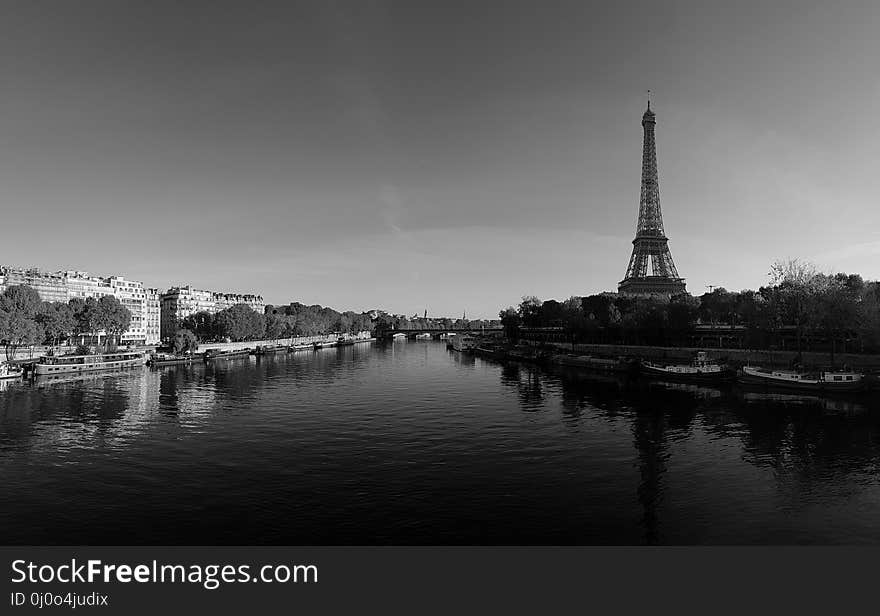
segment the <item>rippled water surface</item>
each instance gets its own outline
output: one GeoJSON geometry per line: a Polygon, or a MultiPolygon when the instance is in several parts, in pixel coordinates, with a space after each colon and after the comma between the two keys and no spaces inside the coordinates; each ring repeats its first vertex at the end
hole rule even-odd
{"type": "Polygon", "coordinates": [[[413,341],[233,360],[216,364],[145,369],[78,380],[0,384],[0,544],[633,544],[880,543],[880,406],[871,398],[833,400],[621,379],[462,356],[447,350],[442,343],[413,341]]]}

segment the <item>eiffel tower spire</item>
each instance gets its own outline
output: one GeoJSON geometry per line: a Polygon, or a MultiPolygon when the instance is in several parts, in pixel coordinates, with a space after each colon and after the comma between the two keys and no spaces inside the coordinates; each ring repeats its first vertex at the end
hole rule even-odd
{"type": "Polygon", "coordinates": [[[642,124],[644,131],[641,188],[638,223],[631,256],[624,279],[619,284],[619,293],[636,294],[660,294],[669,295],[685,292],[684,279],[679,276],[668,247],[668,242],[664,231],[660,206],[655,137],[655,113],[651,110],[649,97],[647,109],[643,115],[642,124]]]}

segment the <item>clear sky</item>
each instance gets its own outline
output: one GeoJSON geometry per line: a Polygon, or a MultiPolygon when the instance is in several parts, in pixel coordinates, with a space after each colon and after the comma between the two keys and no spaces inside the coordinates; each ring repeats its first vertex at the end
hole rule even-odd
{"type": "Polygon", "coordinates": [[[826,269],[880,278],[880,174],[877,170],[880,129],[880,2],[478,2],[157,2],[24,2],[0,3],[0,201],[2,205],[0,263],[123,275],[159,287],[188,283],[211,290],[261,293],[270,304],[298,301],[347,309],[492,317],[527,294],[559,299],[614,289],[625,272],[637,220],[645,90],[653,91],[663,218],[673,257],[691,292],[700,295],[710,283],[736,290],[764,285],[773,259],[801,256],[826,269]]]}

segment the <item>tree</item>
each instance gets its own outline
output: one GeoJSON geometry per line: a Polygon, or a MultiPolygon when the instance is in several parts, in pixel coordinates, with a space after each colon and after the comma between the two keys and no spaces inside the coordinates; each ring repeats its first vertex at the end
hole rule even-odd
{"type": "MultiPolygon", "coordinates": [[[[864,285],[854,284],[855,280],[842,273],[835,276],[823,276],[817,280],[816,315],[816,320],[825,331],[831,346],[831,362],[833,367],[836,341],[849,330],[855,330],[858,323],[860,291],[864,285]]],[[[862,282],[860,276],[857,282],[862,282]]]]}
{"type": "Polygon", "coordinates": [[[98,300],[98,322],[107,335],[105,339],[105,347],[112,342],[113,346],[117,345],[122,334],[127,331],[130,325],[132,315],[130,310],[122,305],[115,296],[104,295],[98,300]]]}
{"type": "Polygon", "coordinates": [[[862,342],[862,350],[866,349],[876,351],[880,350],[880,282],[872,282],[864,285],[860,297],[857,324],[860,339],[862,342]]]}
{"type": "Polygon", "coordinates": [[[880,282],[865,281],[857,274],[824,274],[809,262],[791,259],[774,263],[769,273],[770,283],[757,289],[732,292],[720,287],[697,298],[685,293],[666,298],[622,295],[604,293],[581,298],[573,297],[562,303],[526,295],[516,309],[509,308],[498,313],[507,336],[521,335],[521,329],[537,327],[561,327],[573,342],[577,339],[616,344],[686,344],[693,335],[697,321],[723,329],[729,326],[730,336],[753,349],[781,347],[791,349],[788,337],[796,335],[797,354],[826,342],[832,358],[842,344],[845,352],[852,341],[857,340],[861,352],[880,352],[880,282]]]}
{"type": "Polygon", "coordinates": [[[73,298],[68,301],[68,305],[73,325],[71,332],[72,336],[80,337],[88,333],[85,328],[85,324],[83,318],[86,303],[84,299],[80,298],[73,298]]]}
{"type": "Polygon", "coordinates": [[[193,353],[197,351],[198,347],[198,340],[195,334],[191,331],[187,329],[178,329],[172,341],[172,349],[175,354],[193,353]]]}
{"type": "Polygon", "coordinates": [[[768,304],[767,295],[763,287],[760,291],[745,290],[738,293],[736,297],[736,305],[735,309],[739,322],[745,326],[745,342],[749,348],[762,348],[767,346],[770,340],[769,335],[775,329],[773,310],[768,304]]]}
{"type": "Polygon", "coordinates": [[[215,322],[217,333],[222,337],[237,341],[252,339],[257,339],[263,336],[265,329],[264,317],[254,311],[246,304],[237,304],[219,312],[215,316],[215,322]]]}
{"type": "Polygon", "coordinates": [[[206,311],[199,311],[184,318],[180,326],[194,333],[199,341],[203,341],[214,340],[217,336],[216,319],[214,315],[206,311]]]}
{"type": "Polygon", "coordinates": [[[811,325],[811,320],[815,315],[815,304],[819,291],[819,286],[822,282],[821,275],[816,266],[811,263],[794,259],[783,261],[777,261],[772,265],[769,276],[778,293],[780,311],[783,321],[790,323],[796,328],[798,358],[800,361],[802,350],[802,342],[805,330],[811,325]]]}
{"type": "Polygon", "coordinates": [[[295,320],[288,317],[284,319],[282,332],[281,337],[284,338],[291,338],[295,337],[299,335],[297,329],[295,320]]]}
{"type": "Polygon", "coordinates": [[[736,318],[736,295],[727,291],[726,289],[720,287],[715,289],[710,293],[706,293],[701,296],[699,302],[699,316],[703,322],[715,325],[720,323],[734,325],[736,318]]]}
{"type": "Polygon", "coordinates": [[[672,297],[667,308],[667,322],[669,334],[673,343],[681,344],[686,342],[687,336],[693,332],[699,311],[700,301],[687,293],[682,293],[672,297]]]}
{"type": "MultiPolygon", "coordinates": [[[[379,338],[385,337],[390,330],[394,329],[394,324],[391,315],[383,314],[379,314],[373,324],[373,330],[379,338]]],[[[296,328],[296,323],[293,324],[296,328]]]]}
{"type": "Polygon", "coordinates": [[[13,360],[19,346],[38,344],[42,340],[43,332],[35,319],[37,312],[41,306],[39,295],[34,289],[26,285],[15,285],[7,288],[0,297],[0,342],[4,343],[7,360],[13,360]]]}
{"type": "Polygon", "coordinates": [[[350,331],[353,322],[350,314],[342,313],[337,317],[333,323],[332,328],[334,332],[338,332],[345,333],[350,331]]]}
{"type": "Polygon", "coordinates": [[[519,315],[522,321],[523,326],[528,327],[540,327],[542,318],[541,309],[543,302],[535,296],[524,296],[519,306],[519,315]]]}
{"type": "Polygon", "coordinates": [[[22,346],[29,346],[37,344],[42,340],[43,334],[42,328],[37,324],[35,320],[20,313],[0,311],[0,342],[4,343],[6,358],[10,361],[14,359],[18,348],[22,346]]]}
{"type": "Polygon", "coordinates": [[[71,310],[74,321],[74,326],[73,333],[78,336],[94,336],[101,330],[99,309],[97,299],[90,297],[86,299],[76,298],[70,300],[68,304],[71,310]]]}
{"type": "Polygon", "coordinates": [[[562,327],[566,316],[565,311],[565,305],[553,299],[550,299],[543,302],[540,307],[540,322],[542,326],[549,327],[562,327]]]}
{"type": "Polygon", "coordinates": [[[14,285],[7,288],[0,296],[0,311],[24,316],[33,318],[40,308],[42,303],[38,291],[27,285],[14,285]]]}
{"type": "Polygon", "coordinates": [[[275,313],[265,312],[265,339],[277,339],[283,337],[285,332],[285,318],[282,316],[275,313]]]}
{"type": "Polygon", "coordinates": [[[606,326],[608,322],[609,309],[612,304],[612,297],[605,295],[593,295],[582,298],[582,308],[587,317],[596,320],[600,326],[606,326]]]}
{"type": "Polygon", "coordinates": [[[636,313],[637,319],[637,326],[645,342],[652,345],[662,345],[667,343],[668,317],[667,306],[653,300],[644,301],[636,313]]]}
{"type": "Polygon", "coordinates": [[[562,304],[562,320],[564,329],[574,346],[576,339],[582,339],[587,336],[593,334],[597,328],[596,322],[588,318],[583,308],[583,298],[572,296],[562,304]]]}
{"type": "Polygon", "coordinates": [[[103,331],[106,336],[104,342],[105,350],[109,344],[116,344],[123,333],[130,327],[131,319],[131,311],[124,307],[115,296],[103,296],[99,298],[89,297],[84,300],[79,298],[71,299],[68,304],[73,324],[72,333],[78,336],[86,336],[95,337],[97,346],[101,344],[100,336],[103,331]]]}
{"type": "Polygon", "coordinates": [[[505,336],[512,341],[516,342],[519,338],[519,331],[521,323],[521,318],[516,308],[511,306],[504,310],[500,311],[499,315],[505,336]]]}
{"type": "Polygon", "coordinates": [[[76,324],[72,309],[69,305],[62,302],[43,302],[41,307],[35,318],[36,322],[41,326],[44,332],[46,341],[53,346],[57,346],[61,341],[69,336],[74,331],[76,324]]]}

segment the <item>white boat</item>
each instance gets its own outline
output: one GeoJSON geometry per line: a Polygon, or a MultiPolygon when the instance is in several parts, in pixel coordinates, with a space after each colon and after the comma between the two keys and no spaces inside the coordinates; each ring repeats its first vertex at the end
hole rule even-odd
{"type": "Polygon", "coordinates": [[[432,335],[428,333],[421,333],[414,336],[418,340],[430,340],[432,339],[432,335]]]}
{"type": "Polygon", "coordinates": [[[5,379],[10,379],[21,378],[23,372],[21,367],[11,364],[4,362],[0,363],[0,380],[5,379]]]}
{"type": "Polygon", "coordinates": [[[853,391],[861,389],[864,384],[864,375],[853,371],[825,371],[809,372],[790,370],[775,370],[749,366],[744,366],[742,370],[741,379],[744,383],[758,384],[770,387],[805,390],[832,391],[853,391]]]}
{"type": "Polygon", "coordinates": [[[721,380],[729,377],[733,374],[723,366],[710,361],[705,351],[699,351],[690,364],[660,364],[652,362],[642,362],[641,367],[643,372],[649,375],[658,376],[680,380],[721,380]]]}
{"type": "Polygon", "coordinates": [[[142,366],[146,363],[145,353],[141,351],[120,352],[99,354],[80,355],[43,356],[34,364],[35,375],[66,374],[118,369],[131,367],[142,366]]]}
{"type": "Polygon", "coordinates": [[[458,334],[452,338],[452,349],[459,352],[469,351],[475,349],[477,345],[477,339],[473,336],[466,334],[458,334]]]}
{"type": "Polygon", "coordinates": [[[399,333],[394,333],[392,337],[393,341],[406,340],[406,334],[398,332],[399,333]]]}

